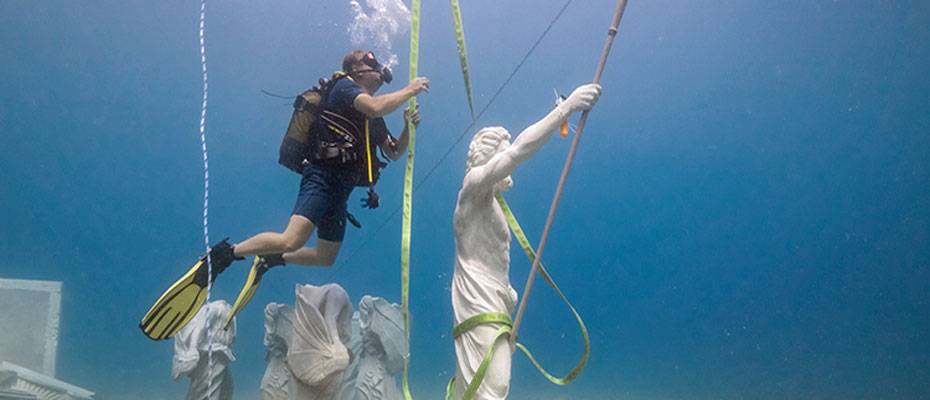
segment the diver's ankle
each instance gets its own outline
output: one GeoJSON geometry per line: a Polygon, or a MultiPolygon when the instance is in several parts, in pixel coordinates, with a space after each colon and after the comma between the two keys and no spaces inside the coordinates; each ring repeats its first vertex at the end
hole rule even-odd
{"type": "Polygon", "coordinates": [[[268,254],[260,256],[264,259],[265,263],[268,267],[283,266],[287,264],[283,253],[278,253],[274,254],[268,254]]]}

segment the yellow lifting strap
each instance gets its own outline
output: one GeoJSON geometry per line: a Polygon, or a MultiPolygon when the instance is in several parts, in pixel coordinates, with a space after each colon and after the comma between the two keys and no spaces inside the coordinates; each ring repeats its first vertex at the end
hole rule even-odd
{"type": "MultiPolygon", "coordinates": [[[[453,329],[453,337],[455,338],[479,325],[488,324],[501,324],[491,345],[486,351],[483,359],[472,380],[466,387],[462,400],[472,400],[484,378],[493,355],[494,344],[503,337],[511,335],[513,322],[509,315],[502,313],[482,313],[465,320],[453,329]]],[[[578,377],[586,365],[590,354],[590,340],[587,328],[579,314],[548,273],[541,263],[538,270],[543,278],[570,309],[577,322],[584,341],[584,352],[576,365],[565,377],[559,378],[546,371],[527,348],[519,343],[514,344],[528,357],[531,362],[544,377],[551,382],[558,385],[566,385],[578,377]]],[[[508,223],[518,242],[531,262],[535,259],[535,253],[525,234],[502,195],[498,193],[496,199],[506,217],[508,223]]],[[[455,384],[453,377],[447,388],[446,400],[453,400],[455,384]]]]}
{"type": "MultiPolygon", "coordinates": [[[[410,349],[409,342],[410,334],[409,311],[409,281],[412,197],[413,185],[413,173],[415,149],[416,128],[412,121],[407,120],[408,138],[408,151],[404,182],[402,217],[401,270],[401,294],[404,329],[404,341],[407,354],[404,358],[404,365],[402,377],[402,389],[405,400],[412,400],[408,383],[408,376],[410,349]]],[[[419,38],[420,26],[420,0],[411,0],[411,30],[410,34],[409,75],[410,81],[416,79],[418,71],[419,38]]],[[[416,98],[411,97],[407,108],[412,111],[416,109],[416,98]]]]}
{"type": "Polygon", "coordinates": [[[369,125],[369,120],[367,117],[365,120],[365,133],[366,145],[367,163],[368,181],[369,185],[373,187],[373,179],[372,164],[371,145],[369,125]]]}
{"type": "Polygon", "coordinates": [[[472,98],[472,88],[470,78],[463,24],[461,16],[461,12],[458,0],[451,0],[451,7],[456,38],[457,47],[459,55],[460,63],[466,89],[467,99],[471,117],[474,121],[475,117],[472,98]]]}

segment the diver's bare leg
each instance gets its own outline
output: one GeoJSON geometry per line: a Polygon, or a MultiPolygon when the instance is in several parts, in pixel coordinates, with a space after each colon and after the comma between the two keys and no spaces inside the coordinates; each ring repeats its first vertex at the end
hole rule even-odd
{"type": "Polygon", "coordinates": [[[234,249],[235,255],[239,257],[244,257],[253,255],[274,254],[286,253],[290,251],[299,250],[309,239],[315,227],[310,220],[302,216],[296,215],[292,215],[286,229],[283,233],[271,232],[266,232],[258,234],[236,245],[234,249]]]}
{"type": "Polygon", "coordinates": [[[331,266],[335,261],[341,246],[341,242],[330,241],[318,238],[316,247],[304,247],[295,251],[284,254],[284,259],[287,264],[296,264],[318,266],[331,266]]]}

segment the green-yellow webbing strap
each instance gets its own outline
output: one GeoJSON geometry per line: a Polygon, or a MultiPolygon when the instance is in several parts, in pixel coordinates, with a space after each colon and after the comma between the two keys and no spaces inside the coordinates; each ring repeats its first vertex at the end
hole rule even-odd
{"type": "MultiPolygon", "coordinates": [[[[501,324],[490,347],[486,351],[483,359],[472,380],[465,389],[462,400],[472,400],[486,375],[488,367],[493,356],[494,346],[500,338],[507,336],[512,332],[513,323],[509,315],[502,313],[482,313],[465,320],[454,328],[453,334],[455,338],[479,325],[488,324],[501,324]]],[[[563,378],[556,377],[545,370],[528,349],[520,343],[516,343],[516,347],[520,349],[529,359],[539,372],[551,382],[558,385],[565,385],[576,379],[587,363],[590,353],[590,341],[588,332],[581,317],[552,279],[543,266],[540,264],[540,272],[543,277],[565,303],[574,315],[579,326],[584,342],[584,352],[581,358],[574,368],[563,378]]],[[[535,259],[535,254],[526,236],[502,195],[497,194],[496,198],[507,220],[510,227],[524,251],[531,260],[535,259]]],[[[455,381],[454,376],[447,387],[446,400],[454,400],[455,381]]]]}
{"type": "MultiPolygon", "coordinates": [[[[409,279],[412,199],[416,128],[408,118],[407,122],[408,136],[408,152],[404,182],[402,217],[401,270],[401,295],[404,326],[404,338],[407,354],[404,358],[404,368],[402,378],[402,391],[406,400],[412,400],[408,384],[408,374],[410,350],[409,342],[410,334],[409,311],[409,279]]],[[[416,79],[418,71],[418,63],[420,20],[420,0],[411,0],[411,25],[409,63],[409,81],[416,79]]],[[[408,110],[416,110],[416,97],[410,97],[408,110]]]]}
{"type": "MultiPolygon", "coordinates": [[[[502,313],[483,313],[474,316],[461,323],[453,330],[455,339],[463,333],[480,325],[487,324],[501,324],[496,333],[494,339],[486,350],[481,363],[476,371],[472,380],[466,388],[463,394],[462,400],[473,400],[485,377],[493,355],[494,348],[499,339],[506,336],[511,332],[512,326],[512,321],[509,315],[502,313]]],[[[454,396],[455,382],[454,376],[447,387],[446,400],[453,400],[454,396]]],[[[525,348],[521,344],[517,344],[530,358],[537,366],[537,368],[541,368],[525,348]]]]}
{"type": "Polygon", "coordinates": [[[512,319],[508,314],[502,313],[486,312],[488,313],[482,313],[472,317],[462,322],[453,329],[453,338],[457,338],[462,334],[480,325],[492,323],[501,323],[507,325],[512,325],[512,319]]]}
{"type": "MultiPolygon", "coordinates": [[[[578,325],[584,341],[584,351],[580,359],[574,368],[563,378],[557,378],[545,372],[527,351],[524,351],[545,377],[557,385],[564,385],[574,380],[583,370],[589,358],[590,352],[590,340],[588,331],[580,315],[560,289],[551,277],[544,266],[540,262],[539,267],[540,274],[549,285],[563,301],[568,307],[574,316],[578,325]]],[[[534,250],[511,210],[502,195],[499,192],[496,196],[498,202],[518,242],[531,262],[535,259],[536,255],[534,250]]]]}
{"type": "Polygon", "coordinates": [[[457,45],[462,73],[466,90],[468,105],[473,121],[475,117],[473,106],[472,95],[472,88],[470,79],[465,40],[464,30],[461,16],[461,12],[458,0],[451,0],[451,8],[453,19],[457,45]]]}

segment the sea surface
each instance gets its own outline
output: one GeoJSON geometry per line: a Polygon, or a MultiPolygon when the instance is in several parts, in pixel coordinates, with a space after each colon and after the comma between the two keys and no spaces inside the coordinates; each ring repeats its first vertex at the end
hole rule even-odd
{"type": "MultiPolygon", "coordinates": [[[[930,399],[930,1],[706,1],[630,0],[602,80],[603,94],[589,118],[543,260],[590,329],[591,359],[579,379],[564,388],[547,383],[521,354],[514,355],[511,399],[930,399]]],[[[96,392],[98,400],[183,399],[187,384],[169,377],[173,343],[149,341],[137,328],[138,321],[164,288],[187,270],[203,251],[204,164],[199,131],[202,94],[198,1],[0,0],[0,278],[63,281],[57,378],[96,392]]],[[[438,399],[454,371],[450,286],[454,253],[451,221],[470,137],[481,126],[503,126],[515,135],[550,111],[556,96],[592,80],[615,4],[609,0],[574,0],[473,127],[470,121],[448,1],[423,1],[419,72],[431,80],[431,91],[419,97],[423,119],[417,134],[411,258],[411,386],[415,399],[438,399]]],[[[349,28],[357,17],[347,0],[206,1],[205,37],[209,87],[206,134],[209,157],[209,230],[211,243],[228,236],[234,243],[261,231],[283,231],[296,196],[299,177],[276,163],[279,144],[291,114],[291,101],[265,95],[262,90],[292,97],[338,69],[346,51],[375,45],[352,43],[349,28]]],[[[349,229],[337,264],[329,269],[290,267],[269,271],[253,301],[239,317],[233,370],[237,399],[255,399],[265,366],[262,307],[269,302],[292,303],[295,284],[339,283],[356,303],[367,293],[400,303],[400,250],[403,161],[386,168],[379,185],[382,207],[373,211],[358,207],[364,191],[353,193],[349,209],[365,226],[349,229]]],[[[484,108],[563,7],[561,0],[461,1],[477,113],[484,108]]],[[[540,280],[530,299],[520,339],[558,376],[567,372],[580,356],[583,343],[569,311],[540,280]]],[[[515,186],[506,196],[533,243],[538,241],[570,141],[556,137],[514,173],[515,186]]],[[[395,80],[381,92],[399,89],[407,82],[409,33],[403,26],[379,50],[396,55],[395,80]]],[[[218,278],[211,298],[233,302],[246,276],[248,261],[240,261],[218,278]]],[[[510,279],[521,296],[530,265],[514,242],[510,279]]],[[[397,134],[402,121],[399,111],[386,120],[397,134]]],[[[16,331],[17,326],[0,326],[0,334],[16,331]]]]}

